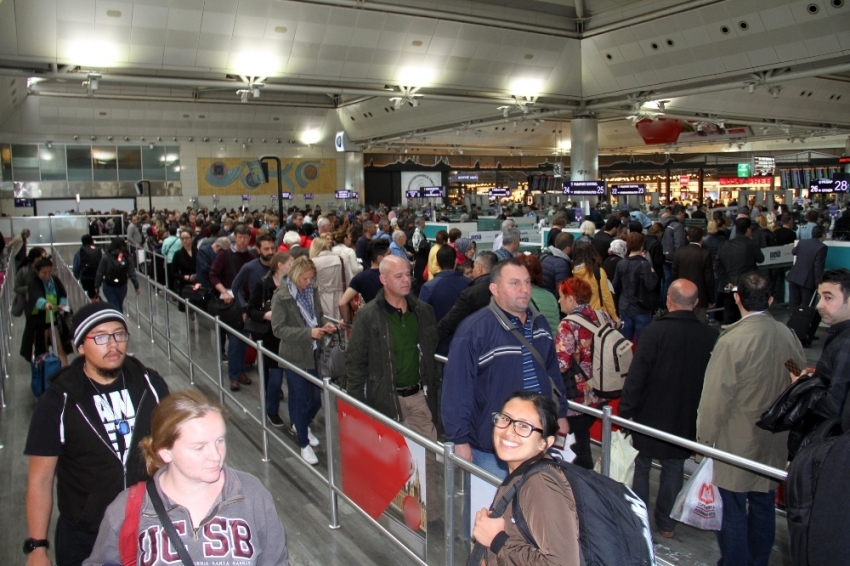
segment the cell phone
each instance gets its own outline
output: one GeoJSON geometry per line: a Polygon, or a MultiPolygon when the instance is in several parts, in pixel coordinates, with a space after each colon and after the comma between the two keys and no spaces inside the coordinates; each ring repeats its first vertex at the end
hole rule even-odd
{"type": "Polygon", "coordinates": [[[803,372],[797,365],[793,359],[789,359],[784,362],[784,365],[792,375],[798,376],[803,372]]]}

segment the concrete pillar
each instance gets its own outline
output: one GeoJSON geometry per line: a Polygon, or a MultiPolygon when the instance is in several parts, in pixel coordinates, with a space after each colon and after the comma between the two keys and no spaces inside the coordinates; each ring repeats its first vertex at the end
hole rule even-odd
{"type": "Polygon", "coordinates": [[[598,180],[598,121],[595,115],[581,115],[574,117],[570,123],[571,150],[570,148],[571,164],[571,181],[598,180]]]}

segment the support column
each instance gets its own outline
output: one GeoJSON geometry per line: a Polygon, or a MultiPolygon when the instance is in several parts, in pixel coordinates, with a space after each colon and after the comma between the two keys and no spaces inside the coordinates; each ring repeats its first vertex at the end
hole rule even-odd
{"type": "Polygon", "coordinates": [[[704,171],[701,167],[698,171],[698,187],[697,200],[701,203],[705,201],[704,186],[704,171]]]}
{"type": "MultiPolygon", "coordinates": [[[[570,158],[570,179],[574,181],[597,180],[599,176],[598,169],[598,121],[595,114],[579,114],[574,116],[570,123],[570,137],[571,141],[570,158]]],[[[581,202],[581,207],[585,215],[589,215],[590,202],[586,197],[581,202]]],[[[607,194],[597,200],[608,200],[607,194]]]]}

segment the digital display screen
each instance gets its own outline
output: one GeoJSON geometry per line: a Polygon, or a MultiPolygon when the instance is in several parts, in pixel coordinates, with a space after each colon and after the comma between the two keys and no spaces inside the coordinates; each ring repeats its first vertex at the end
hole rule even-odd
{"type": "Polygon", "coordinates": [[[612,196],[621,195],[641,195],[645,194],[645,184],[612,184],[610,187],[612,196]]]}
{"type": "Polygon", "coordinates": [[[350,191],[346,190],[337,190],[339,191],[335,191],[335,198],[338,199],[348,199],[352,198],[351,193],[350,191]]]}
{"type": "Polygon", "coordinates": [[[20,208],[31,208],[34,206],[33,199],[23,198],[14,198],[14,206],[20,208]]]}
{"type": "Polygon", "coordinates": [[[406,191],[406,198],[421,198],[421,194],[419,189],[410,189],[406,191]]]}
{"type": "Polygon", "coordinates": [[[289,192],[283,192],[282,191],[281,196],[283,200],[291,200],[292,198],[292,194],[289,192]]]}
{"type": "Polygon", "coordinates": [[[307,200],[312,200],[313,198],[313,194],[311,193],[305,193],[304,195],[304,199],[307,200]]]}
{"type": "Polygon", "coordinates": [[[351,192],[350,194],[350,198],[355,200],[359,198],[359,193],[355,192],[351,192]]]}
{"type": "Polygon", "coordinates": [[[818,179],[812,181],[809,188],[809,192],[813,194],[834,193],[844,193],[848,192],[848,186],[850,186],[850,181],[845,180],[825,179],[818,179]]]}
{"type": "Polygon", "coordinates": [[[424,198],[441,198],[445,195],[442,187],[422,187],[421,190],[424,198]]]}
{"type": "Polygon", "coordinates": [[[568,181],[564,182],[563,190],[563,194],[568,195],[605,195],[605,181],[597,180],[599,181],[568,181]]]}
{"type": "Polygon", "coordinates": [[[250,195],[248,194],[242,194],[242,197],[241,197],[243,201],[247,201],[250,200],[250,195]]]}
{"type": "Polygon", "coordinates": [[[510,189],[506,188],[501,188],[497,187],[488,189],[488,197],[510,197],[511,193],[510,189]]]}

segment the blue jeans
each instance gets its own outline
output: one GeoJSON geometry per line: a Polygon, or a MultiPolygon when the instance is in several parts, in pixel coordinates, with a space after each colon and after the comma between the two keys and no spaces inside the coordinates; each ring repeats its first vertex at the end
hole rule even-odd
{"type": "Polygon", "coordinates": [[[127,285],[111,285],[103,283],[102,286],[102,290],[106,301],[116,307],[119,311],[123,313],[123,305],[127,292],[127,285]]]}
{"type": "Polygon", "coordinates": [[[266,372],[268,376],[266,387],[266,414],[271,415],[278,414],[281,396],[281,388],[282,384],[283,368],[277,367],[266,367],[266,372]]]}
{"type": "MultiPolygon", "coordinates": [[[[661,464],[661,471],[660,482],[654,510],[654,515],[657,528],[662,531],[672,532],[677,522],[669,517],[676,499],[683,486],[684,459],[662,459],[661,464]]],[[[650,509],[649,501],[651,458],[639,454],[635,461],[635,469],[632,489],[644,502],[648,510],[650,509]]]]}
{"type": "Polygon", "coordinates": [[[666,300],[668,292],[669,287],[671,284],[673,279],[672,276],[672,263],[665,261],[663,265],[663,275],[664,275],[661,292],[660,304],[662,308],[666,308],[666,300]]]}
{"type": "Polygon", "coordinates": [[[652,320],[652,313],[642,313],[644,314],[626,315],[621,313],[621,320],[623,323],[622,333],[625,338],[635,343],[637,343],[643,330],[652,320]]]}
{"type": "Polygon", "coordinates": [[[718,566],[767,566],[775,536],[775,491],[764,492],[734,492],[719,488],[723,504],[723,514],[721,530],[716,533],[722,557],[718,562],[718,566]]]}
{"type": "Polygon", "coordinates": [[[502,479],[506,478],[508,474],[507,465],[497,457],[494,453],[482,451],[471,446],[473,457],[473,463],[496,476],[502,479]]]}
{"type": "MultiPolygon", "coordinates": [[[[300,448],[308,447],[308,428],[321,407],[321,389],[296,373],[288,369],[284,369],[286,374],[288,390],[288,405],[290,420],[296,429],[300,448]]],[[[317,376],[316,369],[304,370],[311,375],[317,376]]]]}
{"type": "MultiPolygon", "coordinates": [[[[231,381],[238,380],[240,374],[244,372],[244,364],[247,351],[247,344],[241,340],[227,333],[228,376],[231,381]]],[[[243,331],[239,333],[247,338],[247,333],[243,331]]]]}

